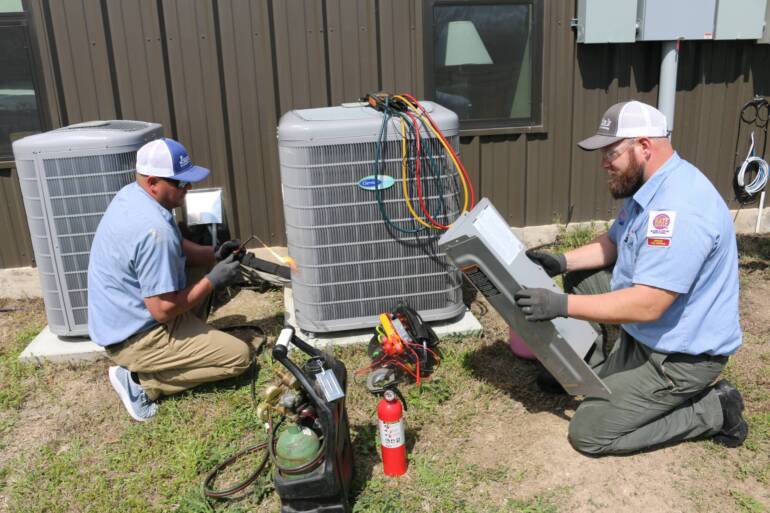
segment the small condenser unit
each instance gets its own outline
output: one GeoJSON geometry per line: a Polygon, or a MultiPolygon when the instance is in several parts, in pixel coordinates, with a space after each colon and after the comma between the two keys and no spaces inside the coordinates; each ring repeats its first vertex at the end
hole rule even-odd
{"type": "Polygon", "coordinates": [[[163,128],[158,124],[135,121],[116,120],[82,123],[23,138],[13,143],[13,150],[44,300],[50,331],[61,336],[87,335],[87,273],[90,248],[98,224],[110,201],[121,188],[135,179],[136,151],[147,141],[161,137],[163,128]]]}
{"type": "MultiPolygon", "coordinates": [[[[440,232],[428,230],[413,234],[400,232],[384,221],[383,211],[395,226],[412,229],[418,226],[407,208],[402,185],[402,139],[399,121],[393,117],[388,123],[382,141],[383,114],[367,106],[356,105],[291,111],[281,118],[278,130],[279,152],[288,252],[298,267],[292,274],[292,289],[296,323],[303,330],[313,333],[362,329],[377,325],[379,313],[391,311],[401,299],[407,302],[427,321],[444,320],[459,316],[463,311],[461,275],[436,248],[440,232]],[[365,184],[376,174],[384,183],[379,203],[374,190],[365,184]],[[378,171],[376,161],[384,165],[378,171]]],[[[440,142],[428,129],[421,130],[422,146],[429,149],[440,179],[422,180],[423,197],[430,212],[443,212],[436,220],[447,225],[460,215],[463,203],[459,177],[440,142]]],[[[424,106],[455,151],[459,154],[458,118],[453,112],[431,102],[423,102],[424,106]]],[[[414,177],[409,177],[406,184],[414,190],[414,177]]]]}

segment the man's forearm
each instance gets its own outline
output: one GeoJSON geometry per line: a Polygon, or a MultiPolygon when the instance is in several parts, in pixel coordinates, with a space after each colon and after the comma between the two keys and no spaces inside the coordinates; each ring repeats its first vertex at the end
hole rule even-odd
{"type": "Polygon", "coordinates": [[[580,295],[572,294],[568,296],[567,310],[569,317],[602,323],[615,324],[646,322],[651,322],[657,320],[673,302],[678,297],[676,293],[652,287],[635,285],[629,288],[618,290],[603,294],[589,295],[580,295]]]}
{"type": "Polygon", "coordinates": [[[145,298],[145,303],[153,318],[159,322],[164,323],[169,322],[178,316],[192,309],[207,297],[214,289],[213,284],[206,276],[194,284],[181,290],[163,294],[149,298],[145,298]]]}
{"type": "Polygon", "coordinates": [[[182,249],[186,257],[186,264],[189,266],[198,266],[211,267],[215,262],[214,246],[203,246],[183,238],[182,243],[182,249]]]}
{"type": "Polygon", "coordinates": [[[573,271],[597,269],[606,267],[613,264],[616,260],[617,256],[617,248],[606,232],[585,245],[564,254],[567,266],[566,271],[573,271]]]}

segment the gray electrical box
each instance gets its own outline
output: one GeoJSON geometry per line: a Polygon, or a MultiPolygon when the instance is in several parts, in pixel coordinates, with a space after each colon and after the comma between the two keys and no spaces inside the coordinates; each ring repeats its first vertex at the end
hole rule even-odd
{"type": "MultiPolygon", "coordinates": [[[[689,40],[708,40],[714,38],[716,6],[717,0],[638,0],[638,20],[639,24],[637,37],[637,41],[670,41],[682,39],[689,40]]],[[[734,5],[734,0],[726,0],[726,4],[734,5]]]]}
{"type": "Polygon", "coordinates": [[[764,25],[767,0],[718,0],[717,7],[714,38],[722,40],[734,40],[757,39],[762,38],[764,25]]]}
{"type": "Polygon", "coordinates": [[[770,44],[770,2],[768,2],[763,19],[764,20],[762,36],[758,38],[757,43],[764,44],[770,44]]]}
{"type": "Polygon", "coordinates": [[[624,43],[635,42],[636,34],[637,0],[578,0],[577,35],[577,43],[624,43]]]}
{"type": "Polygon", "coordinates": [[[514,300],[515,293],[524,288],[544,288],[562,292],[541,267],[532,262],[525,254],[525,247],[513,233],[508,225],[488,199],[484,198],[471,211],[460,216],[440,238],[438,244],[439,250],[447,255],[498,312],[514,331],[519,334],[546,369],[555,377],[568,393],[575,395],[580,394],[597,397],[609,397],[610,391],[584,359],[600,336],[587,321],[568,318],[559,318],[546,322],[528,322],[514,300]]]}

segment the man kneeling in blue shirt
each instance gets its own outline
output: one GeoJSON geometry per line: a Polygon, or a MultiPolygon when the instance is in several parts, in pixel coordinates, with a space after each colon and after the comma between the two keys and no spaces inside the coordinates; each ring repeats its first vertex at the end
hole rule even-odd
{"type": "Polygon", "coordinates": [[[172,214],[173,209],[182,205],[189,185],[207,178],[209,170],[192,164],[184,147],[172,139],[159,139],[146,144],[137,152],[136,181],[122,188],[111,202],[99,224],[92,244],[88,273],[88,323],[91,340],[105,348],[107,355],[118,365],[109,369],[109,379],[132,418],[144,422],[155,415],[159,397],[177,393],[200,384],[238,375],[249,367],[250,350],[247,344],[232,336],[210,327],[205,323],[211,292],[235,281],[239,275],[239,262],[233,253],[240,245],[240,241],[228,241],[216,250],[211,246],[201,246],[183,238],[172,214]],[[211,269],[203,278],[187,284],[186,266],[204,266],[211,269]]]}
{"type": "Polygon", "coordinates": [[[600,150],[611,194],[624,202],[610,230],[584,246],[561,255],[531,250],[527,255],[552,275],[565,273],[565,290],[577,294],[558,294],[541,288],[519,291],[515,299],[529,321],[540,321],[567,316],[599,323],[621,324],[621,337],[603,361],[594,367],[612,392],[610,399],[587,397],[577,409],[569,425],[569,440],[578,451],[589,454],[621,454],[700,437],[712,437],[715,442],[732,447],[743,444],[748,432],[741,394],[726,380],[714,382],[742,341],[738,308],[739,276],[735,233],[726,203],[701,171],[679,157],[669,142],[665,115],[649,105],[634,101],[617,104],[606,111],[596,135],[577,144],[585,150],[600,150]]]}

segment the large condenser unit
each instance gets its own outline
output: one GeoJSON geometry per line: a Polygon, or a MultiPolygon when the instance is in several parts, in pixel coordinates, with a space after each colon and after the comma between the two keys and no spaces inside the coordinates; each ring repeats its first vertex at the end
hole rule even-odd
{"type": "MultiPolygon", "coordinates": [[[[292,274],[292,292],[297,326],[308,332],[319,333],[367,328],[378,324],[378,314],[393,310],[399,300],[407,301],[427,321],[451,319],[464,312],[461,275],[437,249],[438,231],[426,230],[416,233],[403,233],[395,227],[416,227],[405,202],[402,153],[404,141],[398,120],[394,117],[383,127],[383,113],[361,104],[346,106],[290,111],[281,118],[278,129],[279,152],[288,252],[297,265],[292,274]]],[[[461,214],[463,201],[459,178],[445,150],[432,132],[423,129],[420,141],[431,156],[436,179],[422,181],[425,204],[434,212],[443,212],[439,222],[449,224],[461,214]]],[[[431,102],[423,102],[424,106],[453,149],[459,154],[458,118],[453,112],[431,102]]],[[[407,178],[407,187],[414,189],[414,178],[407,178]]]]}
{"type": "Polygon", "coordinates": [[[87,335],[87,273],[90,248],[98,223],[111,200],[120,189],[135,179],[136,152],[145,142],[162,136],[162,127],[158,124],[135,121],[116,120],[82,123],[23,138],[13,143],[13,150],[50,329],[55,334],[62,336],[87,335]]]}

